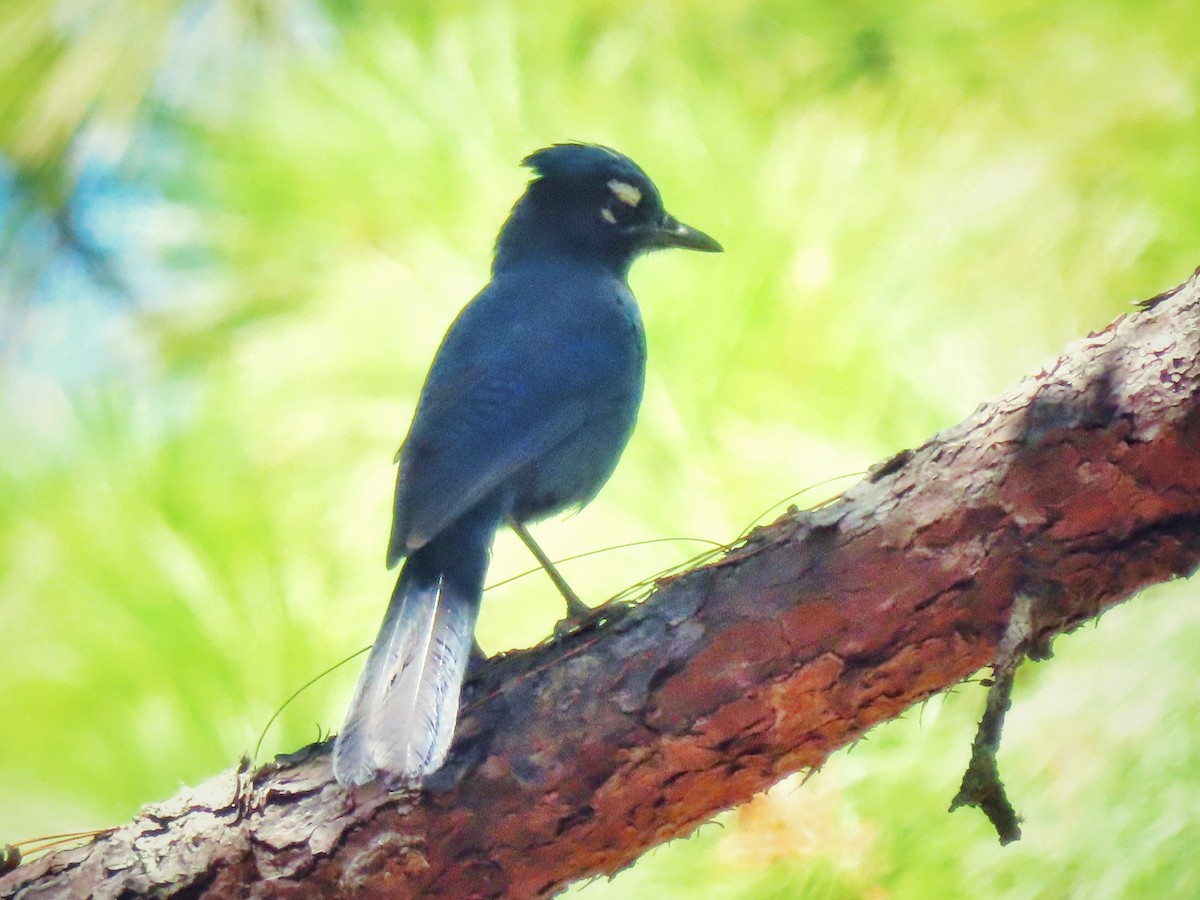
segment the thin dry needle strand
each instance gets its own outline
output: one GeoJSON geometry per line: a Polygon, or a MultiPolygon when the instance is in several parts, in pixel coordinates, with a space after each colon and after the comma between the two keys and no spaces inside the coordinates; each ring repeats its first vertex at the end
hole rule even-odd
{"type": "Polygon", "coordinates": [[[5,863],[0,868],[0,872],[9,871],[24,863],[53,849],[76,842],[110,834],[116,829],[110,827],[36,837],[19,841],[12,844],[0,844],[0,862],[5,863]]]}
{"type": "Polygon", "coordinates": [[[263,741],[270,728],[286,708],[302,693],[318,681],[347,663],[369,650],[371,646],[364,646],[316,675],[291,694],[275,711],[265,725],[256,744],[253,759],[256,763],[263,741]]]}
{"type": "MultiPolygon", "coordinates": [[[[565,557],[555,561],[555,565],[560,565],[566,562],[570,562],[618,550],[663,543],[694,542],[707,544],[718,550],[726,549],[726,546],[710,539],[697,537],[673,537],[669,538],[653,538],[602,547],[565,557]]],[[[490,591],[537,573],[544,570],[540,566],[492,583],[486,587],[484,591],[490,591]]]]}
{"type": "Polygon", "coordinates": [[[779,506],[789,502],[807,492],[843,480],[867,475],[866,470],[834,476],[807,486],[780,500],[776,501],[756,516],[738,535],[745,536],[758,525],[758,523],[779,506]]]}
{"type": "MultiPolygon", "coordinates": [[[[321,672],[306,682],[292,693],[274,712],[260,733],[252,759],[257,762],[266,734],[284,710],[306,690],[329,674],[371,649],[369,645],[361,648],[321,672]]],[[[705,538],[661,538],[634,542],[597,549],[567,557],[560,562],[570,561],[614,550],[646,544],[680,541],[696,541],[708,543],[717,548],[722,546],[705,538]]],[[[488,586],[487,591],[543,570],[542,568],[535,568],[488,586]]],[[[592,609],[579,601],[581,607],[590,613],[592,609]]],[[[550,568],[556,572],[552,563],[550,568]]]]}

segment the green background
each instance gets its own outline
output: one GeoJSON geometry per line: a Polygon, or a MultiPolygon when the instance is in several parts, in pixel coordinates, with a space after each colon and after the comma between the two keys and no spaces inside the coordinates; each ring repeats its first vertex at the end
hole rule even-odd
{"type": "MultiPolygon", "coordinates": [[[[553,557],[666,536],[726,542],[783,497],[921,442],[1142,299],[1185,279],[1200,261],[1200,15],[1191,2],[757,2],[403,3],[63,0],[0,7],[0,379],[0,842],[113,823],[234,763],[289,693],[372,638],[392,583],[383,566],[395,451],[436,343],[455,312],[486,281],[493,235],[528,178],[518,159],[554,140],[596,140],[628,152],[654,177],[673,213],[722,240],[726,255],[659,254],[634,266],[651,350],[646,398],[637,432],[612,482],[585,513],[535,529],[553,557]]],[[[969,684],[874,732],[802,786],[795,780],[581,893],[586,897],[1148,897],[1200,895],[1200,709],[1195,690],[1200,626],[1188,583],[1153,590],[1056,645],[1056,659],[1021,672],[1000,761],[1026,836],[1003,850],[976,811],[950,813],[983,693],[969,684]]],[[[561,606],[540,575],[490,592],[478,635],[489,651],[531,644],[546,636],[561,606]]],[[[564,567],[575,588],[594,603],[704,548],[682,541],[608,552],[564,567]]],[[[324,678],[287,708],[265,739],[260,761],[337,729],[359,662],[324,678]]],[[[529,557],[509,535],[498,540],[492,581],[529,569],[529,557]]],[[[801,495],[815,503],[851,480],[801,495]]]]}

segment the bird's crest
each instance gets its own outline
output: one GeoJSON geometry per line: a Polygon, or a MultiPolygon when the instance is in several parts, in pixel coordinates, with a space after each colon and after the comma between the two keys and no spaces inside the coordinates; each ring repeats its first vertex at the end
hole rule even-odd
{"type": "MultiPolygon", "coordinates": [[[[542,179],[572,181],[604,176],[606,181],[615,181],[628,187],[649,181],[648,177],[639,166],[626,156],[610,148],[598,144],[576,143],[559,143],[532,153],[522,161],[523,165],[533,170],[542,179]]],[[[622,198],[624,202],[629,203],[628,199],[622,198]]]]}

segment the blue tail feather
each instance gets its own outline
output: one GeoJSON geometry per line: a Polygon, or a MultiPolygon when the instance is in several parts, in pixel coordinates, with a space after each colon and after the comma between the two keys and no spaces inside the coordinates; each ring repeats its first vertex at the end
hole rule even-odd
{"type": "Polygon", "coordinates": [[[461,687],[471,650],[493,528],[487,528],[485,540],[453,541],[454,554],[447,554],[437,543],[419,550],[405,562],[382,625],[359,680],[342,732],[335,741],[333,760],[335,777],[344,785],[364,783],[376,779],[417,781],[440,767],[449,750],[457,718],[461,687]]]}

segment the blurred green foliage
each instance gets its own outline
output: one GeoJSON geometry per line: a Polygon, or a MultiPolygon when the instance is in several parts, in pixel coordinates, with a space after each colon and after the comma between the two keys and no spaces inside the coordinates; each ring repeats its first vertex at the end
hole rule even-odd
{"type": "MultiPolygon", "coordinates": [[[[294,688],[371,639],[391,585],[383,566],[394,450],[403,436],[423,373],[446,324],[486,278],[492,237],[526,179],[516,160],[549,141],[593,139],[627,151],[657,180],[671,209],[724,242],[725,257],[661,256],[635,267],[652,356],[640,427],[614,480],[587,512],[537,531],[557,557],[641,538],[689,536],[725,541],[783,496],[920,442],[1141,299],[1182,280],[1200,261],[1200,16],[1189,2],[847,3],[585,1],[578,4],[69,0],[6,4],[0,13],[0,155],[11,184],[0,229],[0,728],[0,840],[109,823],[233,763],[294,688]],[[111,166],[136,212],[96,216],[86,174],[97,157],[111,166]],[[83,260],[84,277],[50,292],[64,245],[83,260]]],[[[1197,623],[1187,584],[1159,589],[1059,645],[1056,660],[1022,672],[1001,761],[1026,837],[1003,851],[977,813],[948,814],[983,696],[969,685],[875,732],[801,788],[792,783],[580,893],[594,897],[1150,897],[1199,895],[1200,707],[1195,698],[1197,623]]],[[[540,577],[501,587],[486,605],[479,636],[489,650],[533,643],[546,634],[559,606],[540,577]]],[[[354,663],[307,690],[267,734],[265,753],[288,751],[337,726],[357,670],[354,663]]],[[[576,588],[598,601],[698,549],[658,544],[567,565],[576,588]]],[[[499,540],[494,581],[530,566],[515,540],[499,540]]]]}

